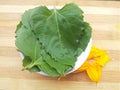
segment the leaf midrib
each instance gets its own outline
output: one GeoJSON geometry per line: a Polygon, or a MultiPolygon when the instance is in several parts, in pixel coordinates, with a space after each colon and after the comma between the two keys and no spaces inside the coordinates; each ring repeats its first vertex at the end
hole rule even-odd
{"type": "MultiPolygon", "coordinates": [[[[58,23],[57,15],[57,11],[58,10],[54,9],[55,19],[57,27],[57,31],[60,42],[62,42],[61,38],[60,31],[58,23]]],[[[62,43],[60,43],[61,47],[63,46],[62,43]]]]}

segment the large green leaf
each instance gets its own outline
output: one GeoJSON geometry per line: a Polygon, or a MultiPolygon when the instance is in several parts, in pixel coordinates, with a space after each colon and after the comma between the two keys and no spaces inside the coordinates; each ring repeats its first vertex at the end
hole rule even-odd
{"type": "Polygon", "coordinates": [[[17,36],[16,41],[16,45],[23,54],[24,54],[23,65],[25,68],[26,69],[27,69],[32,72],[38,71],[43,70],[41,71],[46,71],[46,73],[52,76],[57,76],[61,75],[54,69],[52,71],[54,72],[51,72],[51,68],[53,68],[47,64],[45,64],[47,63],[43,61],[42,57],[42,53],[41,46],[39,42],[36,38],[33,32],[22,26],[20,29],[21,30],[18,30],[16,34],[17,36]]]}
{"type": "Polygon", "coordinates": [[[57,76],[66,74],[66,73],[74,67],[78,55],[79,55],[84,51],[90,39],[91,35],[91,28],[88,23],[85,22],[83,18],[83,11],[76,5],[72,3],[66,5],[61,9],[59,9],[59,10],[55,8],[51,10],[44,6],[37,7],[33,9],[31,9],[27,11],[23,14],[22,19],[19,25],[17,26],[16,33],[17,38],[16,39],[16,45],[20,51],[24,54],[25,57],[30,57],[28,58],[24,58],[23,66],[29,70],[30,71],[36,71],[41,70],[51,76],[57,76]]]}
{"type": "Polygon", "coordinates": [[[34,60],[40,57],[40,53],[41,51],[39,42],[37,42],[37,40],[34,34],[26,28],[25,29],[23,25],[16,33],[17,36],[16,41],[16,45],[20,51],[24,53],[25,56],[29,56],[32,60],[34,60]]]}

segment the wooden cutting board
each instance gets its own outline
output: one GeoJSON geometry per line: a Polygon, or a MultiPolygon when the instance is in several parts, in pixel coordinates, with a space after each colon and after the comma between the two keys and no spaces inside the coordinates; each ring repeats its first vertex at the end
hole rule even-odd
{"type": "Polygon", "coordinates": [[[51,1],[43,0],[13,0],[0,0],[0,90],[120,90],[120,2],[118,1],[87,1],[71,0],[74,2],[78,4],[84,12],[85,18],[86,21],[90,23],[93,29],[93,37],[92,35],[93,41],[93,45],[102,49],[107,50],[108,53],[111,58],[111,59],[105,66],[102,70],[103,71],[102,76],[99,83],[95,83],[90,80],[85,72],[80,73],[76,74],[72,74],[65,77],[60,80],[57,80],[57,78],[46,77],[38,74],[36,73],[31,73],[27,71],[21,71],[22,67],[22,62],[19,53],[16,49],[15,44],[15,33],[16,26],[20,20],[22,13],[26,10],[30,8],[32,8],[41,4],[48,5],[48,6],[55,5],[63,5],[66,3],[70,2],[70,0],[58,0],[60,1],[54,0],[49,0],[51,1]]]}

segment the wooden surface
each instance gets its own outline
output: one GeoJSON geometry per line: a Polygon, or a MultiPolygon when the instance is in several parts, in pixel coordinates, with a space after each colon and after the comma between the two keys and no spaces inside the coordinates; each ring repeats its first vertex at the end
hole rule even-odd
{"type": "Polygon", "coordinates": [[[118,1],[90,1],[70,0],[0,0],[0,90],[120,90],[120,2],[118,1]],[[91,81],[88,77],[85,72],[77,74],[72,74],[60,80],[57,80],[57,78],[53,78],[47,77],[34,73],[30,73],[27,71],[21,71],[22,67],[22,62],[18,52],[17,51],[15,45],[15,37],[14,39],[15,34],[15,30],[16,26],[20,20],[22,14],[26,9],[34,7],[40,5],[49,5],[47,6],[56,5],[64,5],[65,3],[72,2],[70,1],[77,3],[82,8],[85,13],[85,20],[90,23],[93,29],[93,45],[97,46],[98,47],[107,50],[110,57],[111,57],[111,61],[107,63],[103,70],[102,76],[100,82],[97,84],[91,81]]]}

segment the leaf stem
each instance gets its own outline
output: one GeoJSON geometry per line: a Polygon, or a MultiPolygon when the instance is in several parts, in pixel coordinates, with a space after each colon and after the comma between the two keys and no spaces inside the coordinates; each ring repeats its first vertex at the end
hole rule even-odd
{"type": "Polygon", "coordinates": [[[53,7],[54,11],[55,13],[56,11],[56,6],[53,7]]]}
{"type": "Polygon", "coordinates": [[[36,64],[32,62],[32,63],[24,67],[24,69],[29,69],[31,68],[36,64]]]}

